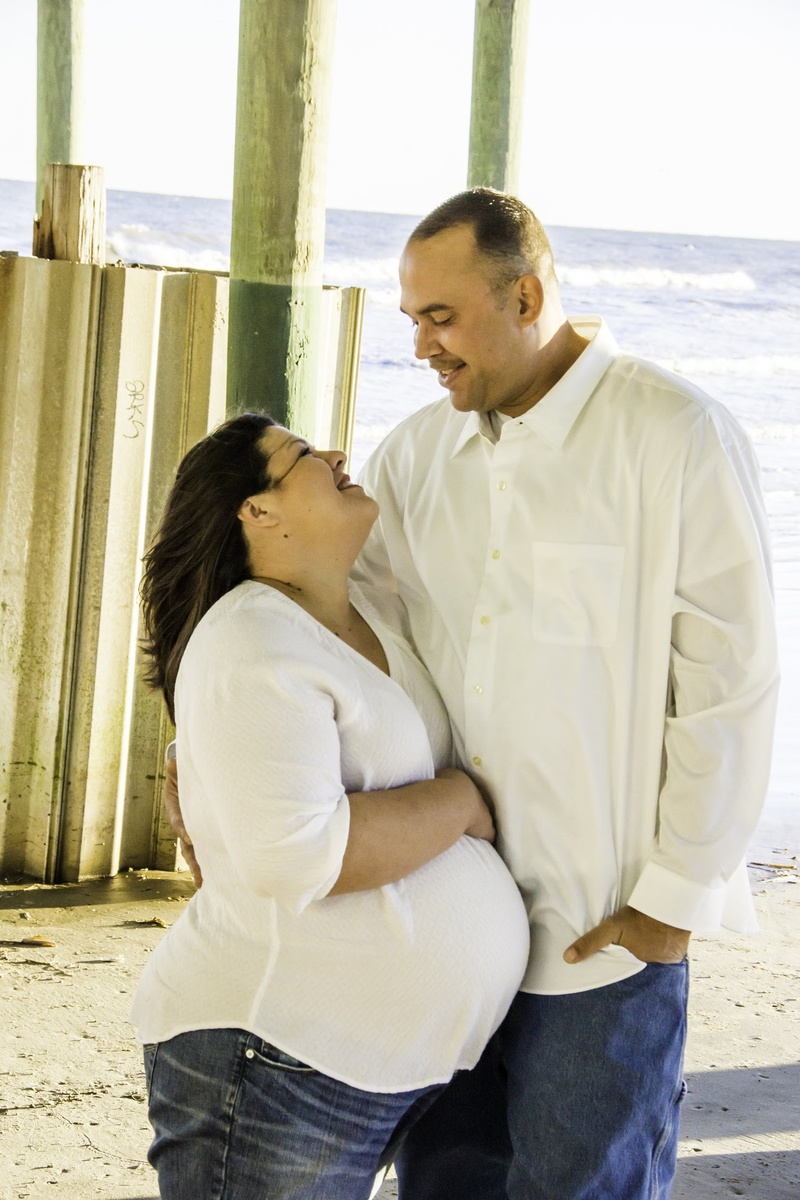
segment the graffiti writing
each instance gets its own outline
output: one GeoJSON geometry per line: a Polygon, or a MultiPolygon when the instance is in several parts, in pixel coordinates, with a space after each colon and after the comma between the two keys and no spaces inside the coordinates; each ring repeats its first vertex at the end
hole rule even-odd
{"type": "Polygon", "coordinates": [[[124,438],[130,439],[139,437],[144,427],[144,400],[145,383],[140,380],[128,380],[125,385],[129,398],[127,409],[127,418],[129,431],[123,434],[124,438]]]}

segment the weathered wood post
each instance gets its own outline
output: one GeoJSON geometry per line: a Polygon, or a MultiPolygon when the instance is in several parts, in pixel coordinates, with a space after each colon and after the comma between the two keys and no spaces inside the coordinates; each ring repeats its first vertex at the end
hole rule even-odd
{"type": "Polygon", "coordinates": [[[522,114],[530,0],[476,0],[468,179],[468,187],[486,186],[514,193],[518,189],[520,156],[522,114]]]}
{"type": "Polygon", "coordinates": [[[104,172],[102,167],[59,163],[49,163],[46,169],[43,194],[34,228],[33,253],[36,257],[83,263],[105,265],[105,239],[106,229],[104,172]]]}
{"type": "Polygon", "coordinates": [[[36,213],[41,215],[46,167],[50,163],[76,163],[84,159],[83,136],[83,120],[84,26],[85,0],[38,0],[37,67],[37,174],[36,213]]]}
{"type": "Polygon", "coordinates": [[[326,144],[330,100],[336,0],[285,0],[280,5],[262,0],[241,0],[232,228],[228,385],[228,408],[254,407],[265,409],[297,431],[313,438],[315,399],[318,382],[318,334],[324,240],[326,144]]]}

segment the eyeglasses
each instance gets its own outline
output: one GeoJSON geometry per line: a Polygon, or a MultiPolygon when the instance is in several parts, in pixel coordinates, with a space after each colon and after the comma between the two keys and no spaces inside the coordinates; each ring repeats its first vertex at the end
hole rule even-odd
{"type": "Polygon", "coordinates": [[[295,439],[304,447],[281,477],[277,479],[273,479],[270,486],[275,487],[282,483],[297,464],[300,459],[312,453],[312,447],[300,439],[295,439]]]}

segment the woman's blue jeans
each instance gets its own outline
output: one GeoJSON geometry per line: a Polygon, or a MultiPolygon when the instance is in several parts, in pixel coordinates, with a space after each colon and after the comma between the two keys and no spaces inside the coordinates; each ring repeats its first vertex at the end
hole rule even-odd
{"type": "Polygon", "coordinates": [[[401,1200],[666,1200],[675,1171],[686,1022],[688,968],[686,962],[672,965],[651,964],[627,980],[573,995],[542,996],[520,993],[474,1070],[460,1073],[416,1124],[404,1142],[396,1162],[401,1200]]]}
{"type": "Polygon", "coordinates": [[[398,1094],[373,1093],[356,1089],[323,1074],[244,1031],[221,1029],[184,1033],[162,1043],[145,1046],[144,1054],[149,1096],[149,1118],[156,1134],[147,1157],[158,1172],[161,1200],[368,1200],[377,1170],[390,1160],[406,1129],[442,1089],[436,1086],[398,1094]]]}

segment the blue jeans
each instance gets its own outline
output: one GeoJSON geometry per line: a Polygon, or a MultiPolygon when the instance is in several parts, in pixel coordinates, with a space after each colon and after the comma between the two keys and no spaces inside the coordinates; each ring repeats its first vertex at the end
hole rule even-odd
{"type": "Polygon", "coordinates": [[[545,996],[520,993],[475,1069],[457,1076],[409,1133],[396,1160],[401,1200],[666,1200],[676,1164],[679,1109],[684,1090],[682,1071],[689,969],[685,962],[672,965],[652,964],[625,981],[573,995],[545,996]]]}
{"type": "Polygon", "coordinates": [[[144,1048],[150,1120],[156,1134],[147,1157],[157,1171],[161,1200],[313,1200],[367,1200],[377,1171],[393,1154],[408,1125],[442,1090],[441,1086],[396,1094],[371,1093],[351,1087],[323,1074],[244,1031],[221,1029],[186,1033],[144,1048]]]}

